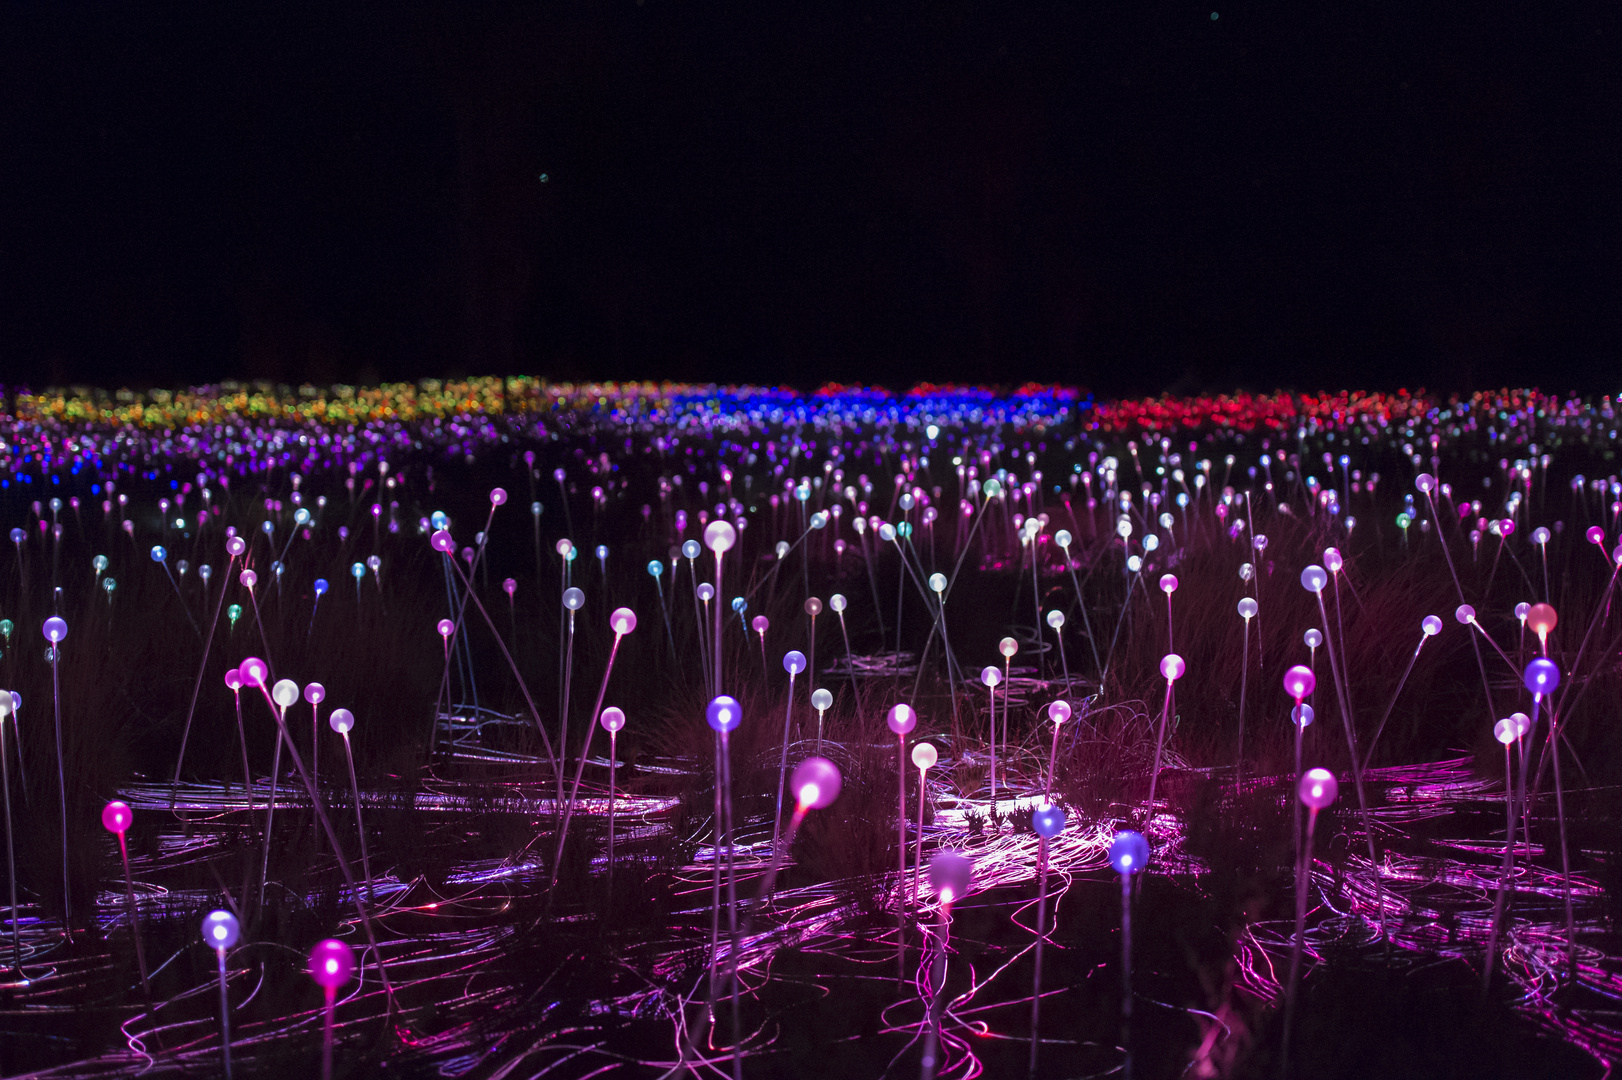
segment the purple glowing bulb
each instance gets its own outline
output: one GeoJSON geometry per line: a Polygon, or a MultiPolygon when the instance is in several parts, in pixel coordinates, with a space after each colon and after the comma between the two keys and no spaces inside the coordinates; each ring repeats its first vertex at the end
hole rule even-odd
{"type": "Polygon", "coordinates": [[[1315,594],[1320,593],[1328,583],[1328,575],[1322,566],[1312,564],[1301,570],[1300,581],[1304,589],[1315,594]]]}
{"type": "Polygon", "coordinates": [[[825,757],[813,756],[807,758],[798,765],[791,776],[790,790],[794,792],[798,808],[802,811],[825,808],[837,798],[842,786],[842,777],[839,769],[825,757]]]}
{"type": "Polygon", "coordinates": [[[1322,810],[1333,804],[1338,796],[1338,782],[1333,773],[1323,768],[1312,768],[1304,774],[1298,784],[1298,797],[1303,804],[1314,811],[1322,810]]]}
{"type": "Polygon", "coordinates": [[[224,678],[225,685],[234,693],[239,692],[241,688],[245,685],[245,680],[239,668],[231,668],[225,673],[224,678]]]}
{"type": "Polygon", "coordinates": [[[1169,596],[1178,589],[1178,580],[1175,575],[1168,573],[1162,576],[1159,581],[1159,588],[1169,596]]]}
{"type": "Polygon", "coordinates": [[[354,953],[348,944],[335,939],[327,939],[317,944],[309,955],[308,970],[311,977],[318,985],[331,992],[344,985],[352,976],[354,968],[354,953]]]}
{"type": "Polygon", "coordinates": [[[886,721],[887,725],[891,731],[899,736],[903,736],[909,733],[915,728],[917,721],[917,713],[909,704],[899,703],[889,710],[886,721]]]}
{"type": "Polygon", "coordinates": [[[1422,621],[1422,631],[1424,635],[1428,637],[1437,635],[1442,628],[1443,624],[1441,619],[1434,615],[1428,615],[1422,621]]]}
{"type": "Polygon", "coordinates": [[[1455,618],[1458,623],[1465,625],[1472,623],[1475,619],[1475,610],[1472,605],[1466,604],[1460,604],[1455,611],[1455,618]]]}
{"type": "Polygon", "coordinates": [[[493,507],[503,505],[508,499],[507,493],[502,487],[497,487],[492,489],[489,495],[489,500],[493,507]]]}
{"type": "Polygon", "coordinates": [[[624,728],[626,720],[623,710],[618,707],[611,706],[604,709],[600,715],[599,722],[603,729],[611,733],[616,733],[624,728]]]}
{"type": "Polygon", "coordinates": [[[1056,725],[1060,725],[1072,717],[1072,708],[1067,701],[1057,700],[1048,705],[1047,713],[1050,720],[1056,725]]]}
{"type": "Polygon", "coordinates": [[[334,710],[329,717],[329,727],[335,732],[341,735],[346,735],[355,727],[355,718],[350,710],[341,707],[334,710]]]}
{"type": "Polygon", "coordinates": [[[63,619],[54,616],[45,620],[42,627],[42,634],[49,641],[56,644],[64,640],[68,632],[67,624],[63,619]]]}
{"type": "Polygon", "coordinates": [[[928,872],[931,884],[943,905],[949,905],[967,894],[972,883],[973,870],[971,861],[966,857],[953,851],[939,851],[931,859],[928,872]]]}
{"type": "Polygon", "coordinates": [[[116,800],[107,803],[101,814],[101,820],[104,827],[107,831],[119,834],[127,832],[133,821],[132,809],[124,802],[116,800]]]}
{"type": "Polygon", "coordinates": [[[1150,853],[1149,843],[1140,833],[1130,830],[1123,830],[1115,835],[1110,846],[1108,855],[1111,866],[1118,874],[1127,875],[1140,873],[1146,868],[1150,853]]]}
{"type": "Polygon", "coordinates": [[[805,670],[807,661],[805,655],[797,650],[791,650],[784,655],[782,662],[784,670],[793,676],[805,670]]]}
{"type": "Polygon", "coordinates": [[[1001,681],[1001,674],[994,666],[988,665],[981,671],[981,681],[989,688],[995,688],[1001,681]]]}
{"type": "Polygon", "coordinates": [[[263,687],[269,675],[268,665],[262,659],[250,656],[241,662],[239,669],[245,681],[245,685],[263,687]]]}
{"type": "Polygon", "coordinates": [[[1050,840],[1062,831],[1066,822],[1066,815],[1062,809],[1052,804],[1045,804],[1034,810],[1032,821],[1033,829],[1042,839],[1050,840]]]}
{"type": "Polygon", "coordinates": [[[1295,665],[1287,670],[1283,679],[1283,686],[1286,691],[1298,704],[1312,693],[1315,687],[1315,674],[1309,667],[1302,665],[1295,665]]]}
{"type": "Polygon", "coordinates": [[[712,700],[706,711],[706,719],[710,727],[718,733],[728,733],[736,729],[741,721],[741,706],[734,697],[722,695],[712,700]]]}
{"type": "Polygon", "coordinates": [[[240,925],[236,917],[226,910],[215,910],[206,915],[202,922],[202,937],[207,946],[216,950],[224,950],[234,947],[240,939],[240,925]]]}
{"type": "Polygon", "coordinates": [[[1535,695],[1547,695],[1559,686],[1561,678],[1558,666],[1551,660],[1542,657],[1532,660],[1527,666],[1524,673],[1524,683],[1527,689],[1535,695]]]}

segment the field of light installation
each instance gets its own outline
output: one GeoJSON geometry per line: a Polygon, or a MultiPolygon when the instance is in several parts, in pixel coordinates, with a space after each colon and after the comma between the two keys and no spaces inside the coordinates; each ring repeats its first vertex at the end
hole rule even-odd
{"type": "Polygon", "coordinates": [[[1604,1075],[1622,1052],[1622,947],[1615,934],[1622,625],[1612,619],[1622,513],[1612,401],[1509,391],[1450,399],[1421,394],[1255,395],[1106,402],[1056,388],[786,391],[490,380],[443,385],[9,395],[0,427],[0,504],[13,549],[0,583],[0,711],[7,848],[0,1074],[469,1077],[1604,1075]]]}

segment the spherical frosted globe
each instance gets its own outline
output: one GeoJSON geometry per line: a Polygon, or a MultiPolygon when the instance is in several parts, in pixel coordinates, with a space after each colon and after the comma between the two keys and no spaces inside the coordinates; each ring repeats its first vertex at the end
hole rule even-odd
{"type": "Polygon", "coordinates": [[[1545,545],[1550,538],[1550,533],[1548,529],[1540,526],[1532,531],[1531,538],[1534,543],[1540,546],[1545,545]]]}
{"type": "Polygon", "coordinates": [[[1304,589],[1310,592],[1319,593],[1328,584],[1328,575],[1324,568],[1316,564],[1311,564],[1302,570],[1300,577],[1300,581],[1304,589]]]}
{"type": "Polygon", "coordinates": [[[782,665],[785,671],[792,675],[796,675],[806,669],[807,663],[805,655],[797,650],[790,650],[783,656],[782,665]]]}
{"type": "Polygon", "coordinates": [[[1336,548],[1331,546],[1325,549],[1323,556],[1324,566],[1332,573],[1337,573],[1344,567],[1344,559],[1341,552],[1336,548]]]}
{"type": "Polygon", "coordinates": [[[585,600],[583,591],[576,587],[572,587],[564,591],[562,598],[564,606],[571,611],[578,611],[583,607],[585,600]]]}
{"type": "Polygon", "coordinates": [[[1056,532],[1054,539],[1061,549],[1068,549],[1073,539],[1072,534],[1067,530],[1061,529],[1056,532]]]}
{"type": "Polygon", "coordinates": [[[610,626],[617,635],[624,635],[633,631],[637,624],[637,618],[634,612],[628,608],[622,607],[614,610],[610,617],[610,626]]]}
{"type": "Polygon", "coordinates": [[[1526,602],[1521,602],[1516,604],[1513,610],[1516,618],[1524,623],[1527,619],[1530,612],[1531,605],[1526,602]]]}
{"type": "Polygon", "coordinates": [[[127,832],[133,822],[133,813],[127,803],[115,800],[106,804],[101,814],[102,825],[110,832],[119,833],[127,832]]]}
{"type": "Polygon", "coordinates": [[[242,661],[239,668],[245,680],[245,685],[263,686],[269,675],[268,665],[262,659],[250,656],[242,661]]]}
{"type": "Polygon", "coordinates": [[[1255,616],[1258,612],[1259,606],[1256,600],[1250,597],[1244,597],[1239,600],[1237,606],[1237,610],[1240,615],[1247,620],[1255,616]]]}
{"type": "Polygon", "coordinates": [[[226,547],[229,555],[233,557],[240,557],[246,550],[246,542],[241,536],[230,536],[226,542],[226,547]]]}
{"type": "Polygon", "coordinates": [[[154,545],[151,549],[151,557],[153,561],[161,563],[165,561],[167,557],[167,551],[162,545],[154,545]]]}
{"type": "Polygon", "coordinates": [[[1064,810],[1050,803],[1037,808],[1033,813],[1032,823],[1034,831],[1042,838],[1051,840],[1063,830],[1066,820],[1064,810]]]}
{"type": "Polygon", "coordinates": [[[1511,714],[1509,718],[1515,725],[1518,738],[1525,735],[1531,730],[1531,719],[1523,712],[1516,712],[1511,714]]]}
{"type": "Polygon", "coordinates": [[[1493,729],[1494,736],[1499,742],[1507,747],[1519,737],[1519,731],[1514,719],[1506,718],[1496,722],[1493,729]]]}
{"type": "Polygon", "coordinates": [[[804,603],[804,609],[807,615],[814,617],[820,614],[823,608],[822,600],[816,597],[808,597],[804,603]]]}
{"type": "Polygon", "coordinates": [[[624,728],[626,720],[623,710],[618,707],[611,706],[604,709],[599,718],[599,722],[606,732],[616,733],[624,728]]]}
{"type": "Polygon", "coordinates": [[[1316,717],[1313,708],[1310,704],[1303,702],[1291,708],[1291,720],[1295,725],[1303,730],[1311,725],[1316,717]]]}
{"type": "Polygon", "coordinates": [[[1130,830],[1123,830],[1115,835],[1110,846],[1108,856],[1111,865],[1116,872],[1125,875],[1140,873],[1145,869],[1150,855],[1150,849],[1147,841],[1140,833],[1130,830]]]}
{"type": "Polygon", "coordinates": [[[926,770],[935,766],[938,760],[938,752],[934,745],[928,742],[918,742],[911,752],[911,760],[915,767],[921,770],[926,770]]]}
{"type": "Polygon", "coordinates": [[[752,618],[750,625],[752,629],[756,632],[763,635],[769,627],[769,619],[764,615],[758,615],[752,618]]]}
{"type": "Polygon", "coordinates": [[[706,604],[715,597],[715,589],[707,582],[700,584],[695,591],[700,600],[706,604]]]}
{"type": "Polygon", "coordinates": [[[1558,687],[1561,678],[1558,666],[1551,660],[1542,657],[1532,660],[1527,666],[1524,673],[1524,683],[1528,690],[1535,694],[1544,695],[1548,694],[1558,687]]]}
{"type": "Polygon", "coordinates": [[[1315,649],[1322,645],[1323,639],[1321,632],[1314,628],[1306,631],[1303,636],[1303,642],[1311,649],[1315,649]]]}
{"type": "Polygon", "coordinates": [[[447,554],[452,553],[455,549],[455,540],[448,531],[441,529],[432,534],[430,540],[431,547],[435,550],[447,554]]]}
{"type": "Polygon", "coordinates": [[[981,675],[982,683],[988,687],[995,687],[1002,681],[1000,671],[993,666],[989,665],[982,669],[981,675]]]}
{"type": "Polygon", "coordinates": [[[439,634],[444,638],[448,638],[454,634],[455,630],[455,624],[450,618],[443,618],[437,624],[436,628],[439,634]]]}
{"type": "Polygon", "coordinates": [[[736,542],[737,536],[736,530],[730,522],[718,519],[709,523],[703,533],[705,545],[713,552],[720,554],[730,550],[736,542]]]}
{"type": "Polygon", "coordinates": [[[1168,573],[1162,576],[1159,581],[1159,586],[1168,596],[1178,588],[1178,580],[1175,575],[1168,573]]]}
{"type": "Polygon", "coordinates": [[[336,939],[328,939],[317,944],[311,951],[308,964],[308,970],[311,977],[317,984],[328,990],[334,990],[342,986],[351,978],[354,968],[354,955],[349,945],[336,939]]]}
{"type": "Polygon", "coordinates": [[[821,809],[831,804],[839,795],[842,785],[842,776],[837,766],[825,757],[811,756],[802,761],[795,769],[790,780],[790,789],[794,794],[798,805],[806,809],[821,809]]]}
{"type": "Polygon", "coordinates": [[[1056,700],[1048,706],[1047,713],[1050,720],[1058,726],[1072,717],[1072,707],[1065,700],[1056,700]]]}
{"type": "Polygon", "coordinates": [[[814,690],[810,698],[812,706],[821,712],[832,706],[833,700],[833,696],[831,692],[824,688],[819,688],[814,690]]]}
{"type": "Polygon", "coordinates": [[[696,559],[702,550],[701,545],[695,540],[689,539],[682,544],[681,549],[682,556],[690,560],[696,559]]]}
{"type": "Polygon", "coordinates": [[[252,590],[255,586],[257,582],[257,575],[252,569],[244,569],[239,575],[239,582],[247,589],[252,590]]]}
{"type": "Polygon", "coordinates": [[[1527,624],[1534,632],[1544,636],[1553,631],[1558,622],[1558,616],[1554,607],[1546,603],[1538,603],[1531,606],[1527,615],[1527,624]]]}
{"type": "Polygon", "coordinates": [[[1307,771],[1298,782],[1298,797],[1303,804],[1311,809],[1321,810],[1334,803],[1338,795],[1338,783],[1333,773],[1323,768],[1314,768],[1307,771]]]}
{"type": "Polygon", "coordinates": [[[42,627],[43,636],[52,643],[59,643],[64,640],[68,632],[68,628],[66,622],[60,618],[54,616],[45,620],[42,627]]]}
{"type": "Polygon", "coordinates": [[[350,710],[341,707],[334,710],[329,717],[329,726],[335,733],[346,734],[355,728],[355,718],[350,710]]]}
{"type": "Polygon", "coordinates": [[[1420,473],[1416,478],[1416,487],[1422,492],[1428,494],[1433,491],[1436,485],[1436,480],[1431,474],[1425,473],[1420,473]]]}
{"type": "Polygon", "coordinates": [[[324,686],[318,682],[311,682],[304,687],[303,694],[304,700],[313,705],[321,703],[326,696],[324,686]]]}
{"type": "Polygon", "coordinates": [[[1185,663],[1182,657],[1174,653],[1164,655],[1160,664],[1161,674],[1169,681],[1173,682],[1182,677],[1185,671],[1185,663]]]}
{"type": "Polygon", "coordinates": [[[1467,625],[1474,621],[1475,617],[1475,610],[1472,605],[1466,604],[1460,604],[1455,611],[1455,618],[1457,622],[1463,625],[1467,625]]]}
{"type": "Polygon", "coordinates": [[[842,613],[847,608],[847,599],[843,594],[835,593],[829,598],[829,607],[836,613],[842,613]]]}
{"type": "Polygon", "coordinates": [[[1430,615],[1425,617],[1422,621],[1422,631],[1425,636],[1434,636],[1438,634],[1442,628],[1443,624],[1440,618],[1434,615],[1430,615]]]}
{"type": "Polygon", "coordinates": [[[903,703],[898,703],[889,710],[886,721],[887,725],[892,732],[898,735],[906,735],[913,730],[917,722],[917,713],[910,705],[903,703]]]}
{"type": "Polygon", "coordinates": [[[999,652],[1006,658],[1012,658],[1018,651],[1018,642],[1012,637],[1005,637],[999,641],[999,652]]]}
{"type": "Polygon", "coordinates": [[[1309,667],[1302,665],[1296,665],[1289,668],[1285,673],[1283,679],[1283,686],[1287,694],[1297,701],[1301,701],[1312,693],[1315,687],[1315,674],[1309,667]]]}
{"type": "Polygon", "coordinates": [[[299,700],[299,687],[293,680],[283,679],[276,682],[270,691],[273,702],[285,709],[299,700]]]}
{"type": "Polygon", "coordinates": [[[712,700],[706,711],[706,720],[713,730],[720,733],[727,733],[736,729],[741,721],[741,706],[734,697],[722,695],[712,700]]]}
{"type": "Polygon", "coordinates": [[[503,504],[507,501],[507,493],[502,487],[497,487],[492,489],[489,495],[489,500],[493,506],[499,506],[503,504]]]}
{"type": "Polygon", "coordinates": [[[240,938],[240,926],[236,917],[228,911],[216,910],[207,914],[202,921],[202,937],[208,947],[218,950],[233,948],[240,938]]]}

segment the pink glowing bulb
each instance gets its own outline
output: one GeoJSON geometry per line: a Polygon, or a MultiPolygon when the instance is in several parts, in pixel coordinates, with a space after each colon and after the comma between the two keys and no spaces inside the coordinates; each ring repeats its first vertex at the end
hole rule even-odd
{"type": "Polygon", "coordinates": [[[1298,704],[1312,693],[1315,687],[1315,674],[1309,667],[1302,665],[1295,665],[1287,670],[1283,679],[1283,686],[1286,691],[1298,704]]]}
{"type": "Polygon", "coordinates": [[[244,569],[239,575],[239,580],[242,585],[251,591],[255,587],[257,580],[257,575],[252,569],[244,569]]]}
{"type": "Polygon", "coordinates": [[[226,544],[226,548],[229,555],[233,557],[239,557],[245,553],[247,545],[245,540],[239,536],[233,535],[228,538],[226,544]]]}
{"type": "Polygon", "coordinates": [[[263,687],[269,675],[268,665],[262,659],[255,657],[248,657],[242,661],[239,668],[245,681],[245,685],[263,687]]]}
{"type": "Polygon", "coordinates": [[[626,720],[623,710],[613,705],[604,709],[600,715],[599,722],[604,729],[611,733],[616,733],[624,728],[626,720]]]}
{"type": "Polygon", "coordinates": [[[769,627],[769,619],[764,615],[757,615],[751,621],[751,628],[755,631],[763,636],[769,627]]]}
{"type": "Polygon", "coordinates": [[[1072,709],[1068,702],[1058,699],[1050,704],[1047,711],[1049,719],[1057,726],[1065,722],[1072,716],[1072,709]]]}
{"type": "Polygon", "coordinates": [[[1416,487],[1422,492],[1428,495],[1435,489],[1436,483],[1435,477],[1427,473],[1421,473],[1416,478],[1416,487]]]}
{"type": "Polygon", "coordinates": [[[804,604],[804,609],[807,614],[814,618],[822,612],[823,606],[822,601],[816,597],[808,597],[804,604]]]}
{"type": "Polygon", "coordinates": [[[1467,625],[1475,621],[1475,610],[1472,605],[1466,604],[1462,604],[1455,610],[1455,618],[1458,623],[1467,625]]]}
{"type": "Polygon", "coordinates": [[[455,624],[450,618],[444,618],[438,622],[436,628],[438,632],[443,638],[447,639],[455,633],[455,624]]]}
{"type": "Polygon", "coordinates": [[[917,713],[911,706],[904,703],[898,703],[889,710],[886,722],[890,730],[898,735],[905,735],[913,730],[917,722],[917,713]]]}
{"type": "Polygon", "coordinates": [[[1527,625],[1542,638],[1547,636],[1556,626],[1558,622],[1558,616],[1554,607],[1546,603],[1538,603],[1531,606],[1527,615],[1527,625]]]}
{"type": "Polygon", "coordinates": [[[315,705],[319,704],[324,700],[326,693],[323,685],[318,682],[311,682],[304,687],[303,696],[305,701],[310,704],[315,705]]]}
{"type": "Polygon", "coordinates": [[[1598,545],[1603,545],[1605,538],[1604,529],[1597,525],[1589,527],[1586,533],[1586,537],[1591,544],[1598,545]]]}
{"type": "Polygon", "coordinates": [[[1333,773],[1323,768],[1312,768],[1304,774],[1298,784],[1298,797],[1304,805],[1315,811],[1324,809],[1333,804],[1338,796],[1338,782],[1333,773]]]}
{"type": "Polygon", "coordinates": [[[616,635],[623,635],[628,634],[634,630],[637,624],[636,614],[630,609],[622,607],[612,611],[610,618],[610,625],[616,635]]]}
{"type": "Polygon", "coordinates": [[[1531,730],[1531,721],[1527,714],[1520,712],[1514,712],[1508,719],[1514,723],[1518,737],[1526,735],[1531,730]]]}
{"type": "Polygon", "coordinates": [[[1434,615],[1428,615],[1422,621],[1422,633],[1428,637],[1437,635],[1442,628],[1443,624],[1441,619],[1434,615]]]}
{"type": "Polygon", "coordinates": [[[101,819],[104,828],[113,833],[122,834],[126,832],[132,824],[133,816],[131,808],[124,802],[115,800],[107,803],[102,812],[101,819]]]}
{"type": "Polygon", "coordinates": [[[328,939],[317,944],[310,953],[308,971],[314,981],[328,991],[333,991],[345,984],[352,976],[354,968],[354,953],[348,944],[335,939],[328,939]]]}
{"type": "Polygon", "coordinates": [[[1159,588],[1169,596],[1178,588],[1178,580],[1175,575],[1168,573],[1162,576],[1159,581],[1159,588]]]}
{"type": "Polygon", "coordinates": [[[790,788],[795,794],[797,805],[802,810],[827,808],[838,796],[842,787],[842,776],[837,766],[826,758],[817,756],[807,758],[798,765],[791,776],[790,788]]]}
{"type": "Polygon", "coordinates": [[[1175,653],[1165,654],[1160,664],[1161,674],[1170,682],[1174,682],[1185,673],[1185,663],[1182,657],[1175,653]]]}
{"type": "Polygon", "coordinates": [[[1006,658],[1011,659],[1018,651],[1018,642],[1013,637],[1006,637],[1000,640],[998,648],[1000,653],[1006,658]]]}
{"type": "Polygon", "coordinates": [[[432,534],[430,542],[433,549],[442,553],[449,554],[455,551],[455,541],[447,530],[439,530],[432,534]]]}
{"type": "Polygon", "coordinates": [[[245,685],[245,680],[241,672],[238,668],[231,668],[225,673],[224,680],[226,686],[234,692],[239,692],[241,688],[245,685]]]}
{"type": "Polygon", "coordinates": [[[1331,546],[1325,549],[1323,556],[1324,566],[1332,573],[1338,573],[1344,567],[1344,559],[1341,552],[1336,548],[1331,546]]]}
{"type": "Polygon", "coordinates": [[[503,583],[503,589],[511,600],[517,590],[517,583],[515,579],[511,578],[506,578],[503,583]]]}
{"type": "Polygon", "coordinates": [[[492,489],[489,495],[489,499],[492,506],[499,506],[504,504],[508,499],[507,493],[502,487],[497,487],[492,489]]]}

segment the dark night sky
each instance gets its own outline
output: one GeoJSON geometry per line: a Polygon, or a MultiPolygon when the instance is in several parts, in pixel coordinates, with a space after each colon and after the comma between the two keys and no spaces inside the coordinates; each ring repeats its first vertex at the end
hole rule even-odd
{"type": "Polygon", "coordinates": [[[1615,390],[1622,336],[1622,20],[1614,4],[933,3],[879,7],[612,0],[590,3],[417,5],[6,5],[0,16],[0,381],[182,384],[230,376],[325,382],[471,373],[746,380],[776,383],[1059,380],[1111,393],[1249,387],[1546,385],[1615,390]]]}

